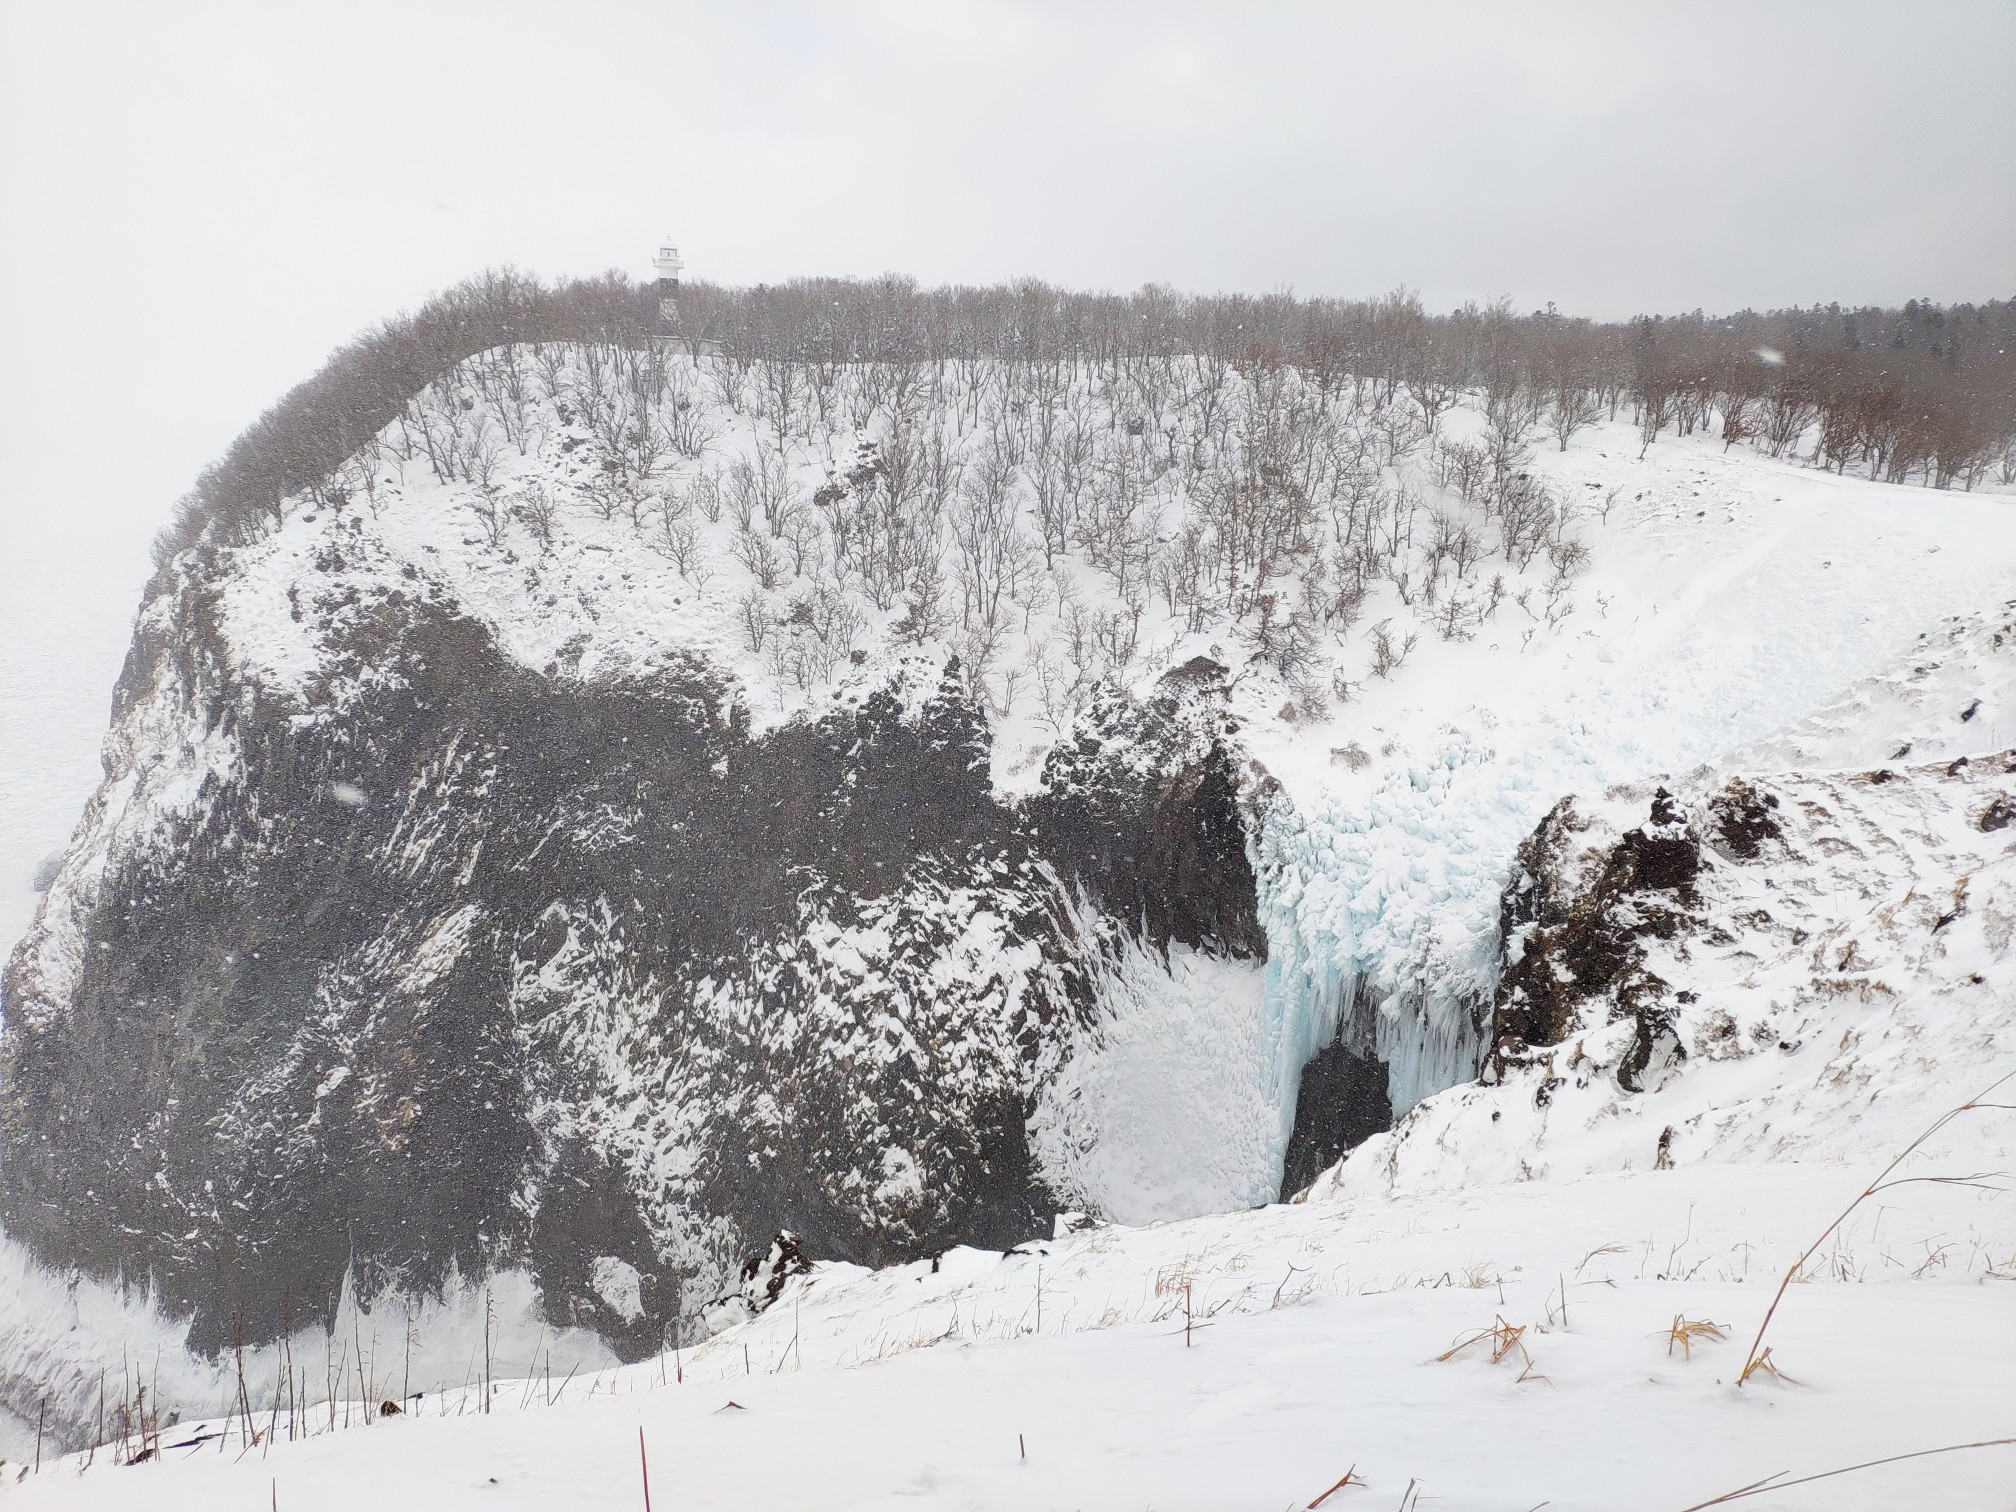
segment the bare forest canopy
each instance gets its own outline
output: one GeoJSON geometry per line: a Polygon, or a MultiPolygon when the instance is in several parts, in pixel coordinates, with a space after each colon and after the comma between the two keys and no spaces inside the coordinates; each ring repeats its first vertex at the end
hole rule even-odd
{"type": "Polygon", "coordinates": [[[1913,300],[1900,309],[1828,307],[1594,322],[1545,310],[1519,316],[1503,301],[1436,316],[1404,290],[1372,300],[1185,294],[1154,285],[1128,295],[1064,291],[1030,279],[992,287],[921,288],[910,278],[808,279],[746,289],[689,283],[679,292],[676,328],[661,318],[657,290],[617,274],[550,285],[510,270],[488,271],[363,334],[265,413],[197,481],[156,543],[157,562],[202,538],[247,539],[275,521],[288,497],[319,487],[447,369],[483,351],[528,343],[633,344],[666,339],[735,365],[789,365],[817,385],[851,364],[943,367],[978,362],[1082,366],[1118,377],[1181,361],[1222,370],[1293,366],[1325,393],[1347,392],[1360,407],[1406,406],[1430,427],[1463,393],[1478,395],[1489,416],[1545,425],[1560,441],[1599,418],[1628,410],[1648,444],[1669,426],[1683,436],[1700,430],[1835,469],[1941,488],[2016,481],[2016,300],[1945,306],[1913,300]]]}

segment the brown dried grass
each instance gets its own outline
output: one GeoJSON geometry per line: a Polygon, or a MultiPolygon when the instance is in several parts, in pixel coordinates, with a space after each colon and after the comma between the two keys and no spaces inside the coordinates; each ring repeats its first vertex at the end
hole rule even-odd
{"type": "Polygon", "coordinates": [[[1698,1342],[1725,1340],[1729,1336],[1724,1326],[1707,1320],[1690,1320],[1682,1314],[1676,1314],[1669,1328],[1667,1336],[1669,1359],[1677,1346],[1685,1359],[1691,1360],[1692,1347],[1698,1342]]]}

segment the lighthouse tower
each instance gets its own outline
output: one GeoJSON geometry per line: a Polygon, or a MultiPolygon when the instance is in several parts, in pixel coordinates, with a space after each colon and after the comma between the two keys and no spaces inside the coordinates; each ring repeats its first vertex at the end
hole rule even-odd
{"type": "Polygon", "coordinates": [[[678,326],[677,296],[679,289],[679,277],[683,264],[677,249],[668,235],[660,244],[654,261],[657,277],[657,288],[661,325],[668,333],[676,330],[678,326]]]}

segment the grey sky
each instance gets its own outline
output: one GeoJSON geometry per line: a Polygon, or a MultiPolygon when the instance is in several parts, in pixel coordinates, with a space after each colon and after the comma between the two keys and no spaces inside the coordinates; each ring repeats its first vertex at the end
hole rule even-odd
{"type": "Polygon", "coordinates": [[[250,418],[357,329],[487,264],[510,262],[547,275],[623,265],[641,276],[655,237],[672,230],[694,275],[732,282],[902,269],[930,282],[1033,274],[1066,284],[1371,294],[1405,281],[1436,307],[1503,294],[1580,313],[2016,295],[2016,6],[2011,0],[1712,4],[1026,4],[915,0],[854,4],[200,0],[0,0],[0,534],[10,697],[42,698],[40,680],[84,678],[98,719],[154,529],[197,470],[250,418]],[[28,624],[64,639],[82,671],[20,660],[28,624]]]}
{"type": "Polygon", "coordinates": [[[2016,5],[1931,3],[1488,5],[1018,4],[926,0],[848,5],[512,3],[14,3],[3,12],[0,326],[7,343],[5,483],[49,486],[34,439],[77,436],[64,411],[117,409],[91,472],[148,494],[153,513],[253,413],[357,327],[485,264],[508,261],[546,273],[644,266],[651,239],[673,230],[694,274],[730,281],[900,269],[934,281],[1036,274],[1069,284],[1372,293],[1406,281],[1436,306],[1499,294],[1598,315],[1818,301],[2016,294],[2016,5]],[[115,348],[124,394],[106,391],[106,342],[115,348]]]}

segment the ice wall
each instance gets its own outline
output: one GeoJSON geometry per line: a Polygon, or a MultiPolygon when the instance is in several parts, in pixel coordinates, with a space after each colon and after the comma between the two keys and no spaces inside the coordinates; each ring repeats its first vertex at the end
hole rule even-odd
{"type": "Polygon", "coordinates": [[[1375,1055],[1388,1067],[1388,1091],[1396,1118],[1424,1097],[1476,1074],[1497,966],[1498,902],[1516,846],[1561,793],[1601,777],[1590,751],[1565,728],[1553,739],[1510,752],[1493,746],[1486,731],[1450,726],[1412,760],[1397,762],[1370,782],[1330,788],[1304,808],[1282,804],[1271,812],[1259,839],[1256,871],[1270,954],[1264,990],[1272,1083],[1278,1090],[1284,1150],[1301,1066],[1340,1033],[1350,1049],[1375,1055]]]}

